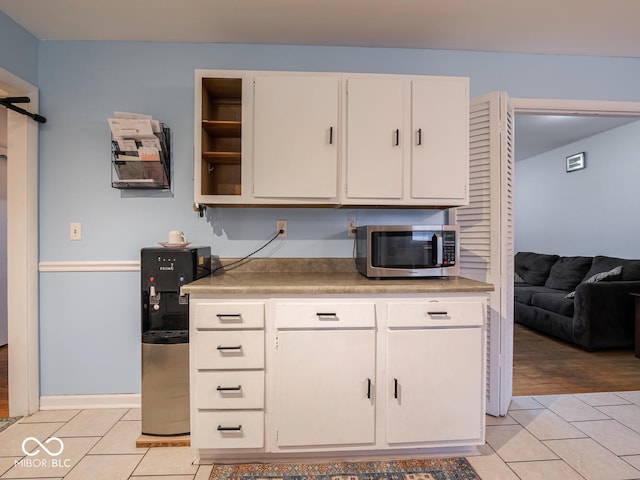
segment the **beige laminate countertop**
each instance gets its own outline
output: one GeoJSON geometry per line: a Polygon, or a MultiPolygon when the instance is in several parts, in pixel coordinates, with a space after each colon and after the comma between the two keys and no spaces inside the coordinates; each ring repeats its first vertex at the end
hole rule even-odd
{"type": "Polygon", "coordinates": [[[183,292],[188,294],[241,295],[287,295],[304,294],[311,295],[334,294],[381,294],[452,293],[489,292],[494,290],[493,285],[461,277],[413,279],[387,279],[381,280],[369,279],[352,270],[351,264],[341,261],[332,264],[330,259],[325,259],[320,262],[297,259],[293,264],[271,263],[256,265],[254,269],[242,269],[232,270],[220,275],[205,277],[183,286],[183,292]]]}

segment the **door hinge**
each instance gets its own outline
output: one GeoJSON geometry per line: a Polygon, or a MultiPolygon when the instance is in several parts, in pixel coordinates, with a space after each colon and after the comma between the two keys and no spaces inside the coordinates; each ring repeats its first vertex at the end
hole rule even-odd
{"type": "Polygon", "coordinates": [[[277,336],[275,338],[275,348],[278,349],[279,345],[279,340],[277,336]]]}
{"type": "Polygon", "coordinates": [[[277,428],[275,429],[276,445],[279,439],[279,429],[277,428]]]}

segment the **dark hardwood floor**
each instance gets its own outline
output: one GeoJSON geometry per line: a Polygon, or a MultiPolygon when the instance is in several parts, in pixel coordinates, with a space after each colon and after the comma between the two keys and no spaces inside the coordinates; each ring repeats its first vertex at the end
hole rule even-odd
{"type": "Polygon", "coordinates": [[[625,391],[640,390],[640,358],[635,357],[633,349],[589,352],[539,333],[518,324],[514,324],[513,396],[625,391]]]}
{"type": "MultiPolygon", "coordinates": [[[[520,325],[515,324],[514,332],[513,396],[537,395],[640,390],[640,358],[635,358],[633,350],[589,352],[541,334],[520,325]]],[[[8,418],[8,346],[2,346],[0,350],[0,418],[8,418]]]]}

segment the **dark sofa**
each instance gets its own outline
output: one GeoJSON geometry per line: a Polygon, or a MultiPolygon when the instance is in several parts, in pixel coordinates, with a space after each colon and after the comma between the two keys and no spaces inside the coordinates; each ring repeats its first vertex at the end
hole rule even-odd
{"type": "Polygon", "coordinates": [[[581,256],[567,257],[529,252],[520,252],[515,255],[514,276],[514,321],[531,328],[572,343],[590,351],[617,348],[631,348],[634,344],[634,301],[629,292],[640,292],[640,260],[630,260],[604,256],[587,257],[581,256]]]}

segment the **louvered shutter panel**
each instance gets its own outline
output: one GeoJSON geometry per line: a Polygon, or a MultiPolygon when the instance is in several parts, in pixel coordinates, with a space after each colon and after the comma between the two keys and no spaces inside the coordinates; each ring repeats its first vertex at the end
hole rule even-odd
{"type": "Polygon", "coordinates": [[[513,308],[513,110],[507,107],[508,101],[506,94],[497,92],[472,99],[470,109],[470,149],[469,206],[452,209],[452,221],[460,226],[460,275],[493,284],[496,290],[488,296],[487,327],[487,413],[494,415],[506,415],[512,394],[513,308]]]}

